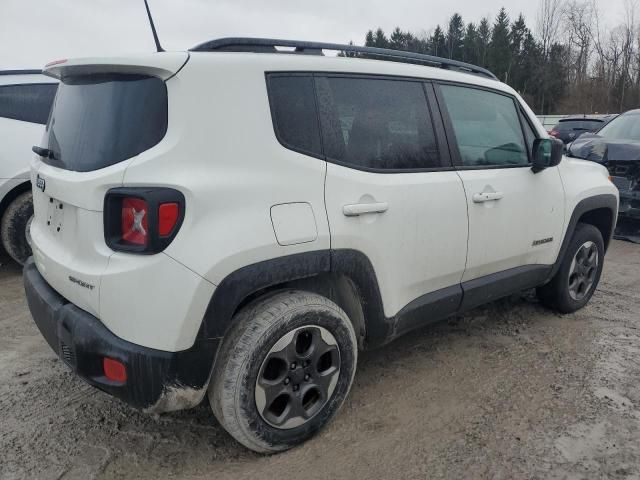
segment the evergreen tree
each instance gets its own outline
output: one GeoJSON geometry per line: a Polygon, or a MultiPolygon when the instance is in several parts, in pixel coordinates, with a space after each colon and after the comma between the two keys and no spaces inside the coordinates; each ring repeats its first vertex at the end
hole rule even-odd
{"type": "Polygon", "coordinates": [[[389,42],[383,30],[382,30],[379,26],[374,35],[373,42],[371,46],[379,48],[388,48],[389,44],[389,42]]]}
{"type": "Polygon", "coordinates": [[[509,36],[509,18],[504,7],[500,11],[494,22],[489,51],[489,65],[494,74],[502,81],[508,82],[509,78],[509,69],[511,62],[511,56],[509,36]]]}
{"type": "Polygon", "coordinates": [[[365,46],[370,47],[376,46],[375,45],[374,34],[372,30],[369,30],[366,35],[365,38],[365,46]]]}
{"type": "Polygon", "coordinates": [[[479,54],[479,37],[478,32],[474,23],[470,21],[467,25],[464,37],[463,50],[462,60],[467,63],[476,64],[480,63],[479,54]]]}
{"type": "Polygon", "coordinates": [[[401,31],[399,27],[396,27],[392,33],[390,37],[389,48],[399,50],[406,50],[407,46],[407,42],[406,35],[401,31]]]}
{"type": "Polygon", "coordinates": [[[429,42],[430,46],[430,53],[435,56],[446,56],[446,46],[445,37],[442,30],[439,24],[434,31],[431,37],[429,42]]]}
{"type": "Polygon", "coordinates": [[[489,67],[489,47],[491,39],[491,29],[488,18],[483,18],[480,23],[478,29],[478,64],[483,67],[489,67]]]}
{"type": "Polygon", "coordinates": [[[454,13],[450,18],[446,38],[446,53],[448,58],[452,59],[461,60],[462,56],[464,31],[464,24],[462,18],[458,13],[454,13]]]}
{"type": "Polygon", "coordinates": [[[511,59],[511,64],[509,69],[511,85],[517,90],[522,90],[525,79],[523,75],[523,64],[525,59],[523,49],[526,35],[530,33],[527,27],[523,16],[520,14],[518,18],[511,26],[510,35],[509,35],[511,59]]]}

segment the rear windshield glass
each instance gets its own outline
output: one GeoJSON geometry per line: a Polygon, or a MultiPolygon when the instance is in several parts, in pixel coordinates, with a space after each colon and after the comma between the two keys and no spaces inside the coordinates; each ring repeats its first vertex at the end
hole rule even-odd
{"type": "Polygon", "coordinates": [[[128,159],[154,146],[164,137],[167,127],[167,96],[165,84],[161,79],[142,75],[120,74],[103,74],[65,77],[58,88],[51,116],[47,125],[47,147],[52,153],[52,158],[42,158],[46,162],[57,167],[82,172],[100,169],[128,159]]]}
{"type": "Polygon", "coordinates": [[[565,131],[580,130],[594,130],[600,127],[604,122],[597,120],[566,120],[564,121],[560,121],[555,130],[565,131]]]}

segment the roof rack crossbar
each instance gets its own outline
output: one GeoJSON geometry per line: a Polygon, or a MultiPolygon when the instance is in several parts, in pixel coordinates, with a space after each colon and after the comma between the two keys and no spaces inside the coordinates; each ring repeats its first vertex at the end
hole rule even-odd
{"type": "Polygon", "coordinates": [[[15,69],[11,70],[0,70],[0,75],[16,75],[23,74],[21,75],[34,74],[42,74],[42,70],[36,69],[15,69]]]}
{"type": "Polygon", "coordinates": [[[189,51],[235,51],[261,53],[292,53],[321,55],[323,50],[327,50],[363,54],[378,57],[392,59],[406,63],[420,63],[445,69],[452,69],[483,76],[496,80],[496,76],[487,69],[463,62],[425,54],[381,48],[306,41],[238,37],[236,38],[224,38],[212,40],[193,47],[189,51]],[[276,47],[284,47],[293,48],[293,51],[281,51],[276,47]]]}

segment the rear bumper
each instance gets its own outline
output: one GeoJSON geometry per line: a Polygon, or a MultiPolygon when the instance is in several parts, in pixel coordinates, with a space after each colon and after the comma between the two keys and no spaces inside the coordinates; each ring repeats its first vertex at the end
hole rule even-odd
{"type": "Polygon", "coordinates": [[[37,326],[51,347],[66,364],[83,380],[139,409],[156,413],[190,408],[200,403],[205,395],[212,366],[220,339],[198,340],[191,349],[178,352],[169,352],[143,347],[121,339],[108,330],[97,318],[80,309],[59,295],[44,279],[37,270],[32,258],[25,265],[23,276],[28,305],[37,326]],[[104,376],[102,361],[104,357],[116,359],[126,366],[128,380],[124,383],[113,382],[104,376]]]}

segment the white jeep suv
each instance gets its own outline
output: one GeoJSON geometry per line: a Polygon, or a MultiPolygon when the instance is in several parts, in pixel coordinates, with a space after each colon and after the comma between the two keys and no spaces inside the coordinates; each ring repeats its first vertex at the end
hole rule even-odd
{"type": "Polygon", "coordinates": [[[537,287],[541,302],[563,313],[583,308],[597,287],[617,214],[618,194],[604,167],[592,162],[562,158],[562,145],[547,134],[518,94],[483,68],[433,57],[371,48],[301,42],[235,38],[210,41],[189,51],[116,58],[67,60],[47,65],[45,72],[61,81],[45,136],[31,167],[35,213],[31,230],[33,254],[23,274],[31,314],[49,344],[82,379],[144,411],[161,412],[197,406],[207,395],[216,418],[233,437],[255,452],[283,451],[308,439],[335,415],[352,386],[359,350],[380,346],[415,328],[524,289],[537,287]],[[343,50],[351,56],[323,56],[322,50],[343,50]]]}
{"type": "Polygon", "coordinates": [[[41,140],[57,87],[57,81],[41,74],[41,70],[0,70],[0,138],[2,138],[2,147],[0,151],[0,250],[4,250],[17,262],[24,263],[31,254],[27,232],[32,215],[31,188],[29,178],[29,165],[31,157],[31,145],[41,140]]]}

